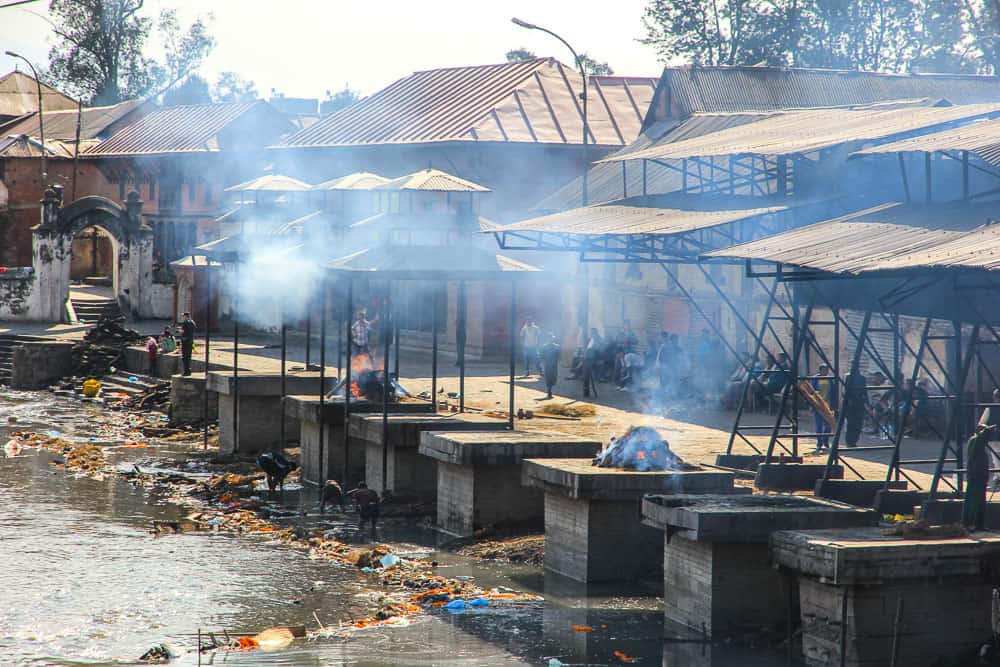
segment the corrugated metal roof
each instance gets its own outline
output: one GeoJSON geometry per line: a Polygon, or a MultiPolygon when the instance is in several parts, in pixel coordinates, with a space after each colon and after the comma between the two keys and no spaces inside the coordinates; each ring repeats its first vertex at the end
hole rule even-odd
{"type": "Polygon", "coordinates": [[[367,172],[356,172],[315,185],[312,189],[315,190],[338,191],[343,190],[371,190],[378,186],[388,183],[390,179],[379,175],[367,172]]]}
{"type": "Polygon", "coordinates": [[[490,192],[491,190],[483,186],[439,170],[429,168],[394,179],[376,187],[377,190],[400,191],[426,191],[449,192],[490,192]]]}
{"type": "MultiPolygon", "coordinates": [[[[43,151],[41,142],[36,138],[25,135],[13,135],[0,138],[0,157],[11,158],[27,158],[40,157],[43,151]]],[[[45,143],[45,151],[46,157],[72,158],[74,154],[74,145],[59,141],[51,141],[47,139],[45,143]]]]}
{"type": "Polygon", "coordinates": [[[975,121],[961,127],[889,143],[856,151],[852,156],[912,152],[969,151],[991,165],[1000,166],[1000,120],[984,120],[975,121]]]}
{"type": "MultiPolygon", "coordinates": [[[[80,136],[83,141],[106,137],[111,127],[133,112],[136,112],[136,119],[142,112],[143,101],[133,100],[109,106],[83,108],[80,114],[80,136]]],[[[51,111],[45,110],[43,117],[45,136],[47,141],[51,139],[76,142],[78,114],[75,108],[71,110],[51,111]]],[[[23,134],[35,137],[41,136],[37,113],[33,113],[0,127],[0,134],[23,134]]]]}
{"type": "Polygon", "coordinates": [[[705,253],[705,257],[745,259],[764,261],[831,273],[854,274],[903,267],[908,260],[913,267],[918,258],[944,243],[961,238],[966,231],[980,227],[1000,212],[1000,206],[995,202],[972,204],[961,202],[942,204],[905,204],[893,202],[794,230],[723,249],[705,253]]]}
{"type": "MultiPolygon", "coordinates": [[[[24,72],[14,71],[0,78],[0,116],[11,116],[18,117],[38,111],[38,84],[32,76],[24,72]]],[[[71,98],[46,84],[41,83],[43,112],[77,108],[77,102],[71,98]]]]}
{"type": "MultiPolygon", "coordinates": [[[[578,96],[582,86],[579,73],[550,57],[516,63],[439,69],[417,72],[349,107],[324,118],[280,142],[279,147],[301,147],[423,143],[453,141],[481,141],[556,144],[577,144],[582,142],[582,109],[578,96]]],[[[588,78],[588,119],[592,143],[602,146],[625,146],[636,137],[655,89],[656,78],[593,76],[588,78]]]]}
{"type": "MultiPolygon", "coordinates": [[[[928,248],[882,260],[870,268],[871,271],[881,271],[946,268],[959,268],[982,269],[992,271],[1000,269],[1000,224],[993,224],[943,240],[928,248]]],[[[996,210],[1000,215],[1000,206],[996,210]]]]}
{"type": "MultiPolygon", "coordinates": [[[[670,142],[696,137],[760,120],[766,114],[697,114],[686,120],[659,122],[642,132],[632,144],[608,156],[617,158],[670,142]]],[[[588,199],[591,204],[604,203],[643,193],[643,173],[640,165],[627,165],[624,180],[621,165],[610,162],[593,164],[588,174],[588,199]],[[623,180],[627,181],[627,188],[623,187],[623,180]]],[[[548,195],[531,208],[536,211],[559,211],[577,207],[582,200],[582,177],[578,177],[548,195]]],[[[681,189],[683,177],[676,171],[650,161],[646,166],[645,191],[650,194],[661,194],[681,189]]]]}
{"type": "Polygon", "coordinates": [[[647,199],[643,206],[616,203],[583,207],[494,228],[489,231],[508,232],[522,231],[582,235],[625,235],[632,234],[669,235],[717,226],[735,221],[789,209],[788,198],[777,200],[772,198],[724,195],[684,195],[677,194],[647,199]]]}
{"type": "Polygon", "coordinates": [[[1000,78],[989,76],[945,74],[892,74],[843,70],[764,67],[666,67],[661,79],[672,106],[681,117],[697,112],[726,112],[771,111],[785,109],[851,106],[893,100],[924,98],[946,99],[955,104],[1000,102],[1000,78]]]}
{"type": "Polygon", "coordinates": [[[688,139],[659,144],[648,149],[602,160],[608,162],[642,158],[673,159],[751,154],[766,155],[790,155],[807,153],[842,144],[881,140],[904,133],[930,129],[950,122],[965,121],[1000,114],[1000,103],[937,107],[908,107],[885,110],[879,109],[852,110],[832,109],[777,112],[747,124],[688,139]]]}
{"type": "Polygon", "coordinates": [[[231,125],[252,115],[265,120],[248,129],[247,134],[262,145],[267,145],[281,131],[286,131],[292,127],[290,121],[265,102],[257,102],[175,106],[157,110],[117,132],[111,137],[85,152],[87,157],[118,156],[200,152],[218,152],[220,148],[220,137],[231,125]],[[272,131],[268,134],[264,132],[264,124],[272,131]]]}
{"type": "Polygon", "coordinates": [[[226,188],[224,192],[299,192],[311,190],[312,186],[309,184],[294,178],[282,175],[264,175],[248,181],[226,188]]]}
{"type": "Polygon", "coordinates": [[[500,275],[505,273],[538,272],[538,268],[477,246],[397,245],[381,245],[376,247],[362,250],[329,262],[326,267],[331,271],[392,273],[400,277],[416,279],[434,279],[438,277],[446,277],[452,280],[473,277],[488,279],[490,275],[500,275]]]}

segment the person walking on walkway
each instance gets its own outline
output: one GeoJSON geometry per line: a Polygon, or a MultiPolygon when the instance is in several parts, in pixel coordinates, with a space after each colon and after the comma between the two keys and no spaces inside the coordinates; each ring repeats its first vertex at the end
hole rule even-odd
{"type": "Polygon", "coordinates": [[[594,375],[595,368],[603,343],[602,339],[598,333],[596,328],[591,328],[590,335],[587,345],[584,351],[583,370],[582,376],[583,380],[583,395],[585,398],[590,397],[592,391],[595,398],[598,397],[594,375]]]}
{"type": "MultiPolygon", "coordinates": [[[[195,331],[196,326],[189,312],[182,313],[181,332],[181,346],[182,354],[183,376],[191,376],[191,361],[193,352],[195,331]]],[[[207,372],[207,361],[206,363],[206,374],[207,372]]]]}
{"type": "MultiPolygon", "coordinates": [[[[811,379],[812,386],[816,393],[827,405],[832,407],[833,381],[829,366],[825,364],[820,364],[817,375],[811,379]]],[[[829,435],[831,427],[824,417],[822,412],[814,407],[813,409],[815,430],[817,441],[817,451],[829,448],[829,435]]]]}
{"type": "Polygon", "coordinates": [[[546,386],[547,398],[553,398],[552,391],[558,379],[558,365],[561,349],[557,342],[554,334],[550,333],[548,336],[549,339],[541,348],[540,354],[543,372],[546,386]]]}
{"type": "Polygon", "coordinates": [[[540,371],[539,356],[539,347],[541,336],[541,330],[530,316],[526,320],[520,332],[521,341],[525,367],[524,375],[527,376],[537,367],[540,371]]]}

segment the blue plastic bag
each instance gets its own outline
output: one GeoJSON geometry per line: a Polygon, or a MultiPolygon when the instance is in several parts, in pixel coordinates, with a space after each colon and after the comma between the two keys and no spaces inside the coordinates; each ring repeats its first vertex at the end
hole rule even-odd
{"type": "Polygon", "coordinates": [[[477,598],[469,603],[469,607],[485,607],[489,606],[489,601],[485,599],[481,598],[477,598]]]}
{"type": "Polygon", "coordinates": [[[400,558],[392,554],[387,554],[379,560],[380,564],[384,567],[390,567],[400,562],[400,558]]]}
{"type": "Polygon", "coordinates": [[[465,600],[457,599],[459,600],[454,600],[443,606],[445,609],[454,610],[463,610],[467,608],[468,604],[465,600]]]}

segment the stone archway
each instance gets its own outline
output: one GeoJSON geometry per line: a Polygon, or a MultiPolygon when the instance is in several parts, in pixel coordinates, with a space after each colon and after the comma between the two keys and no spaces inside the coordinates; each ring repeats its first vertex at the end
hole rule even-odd
{"type": "Polygon", "coordinates": [[[42,223],[33,229],[33,262],[37,283],[40,314],[46,319],[57,321],[66,320],[66,303],[69,297],[69,286],[73,239],[81,232],[92,227],[100,227],[114,240],[117,252],[115,272],[115,295],[123,312],[135,318],[151,317],[152,309],[147,293],[152,282],[152,251],[153,233],[141,220],[142,203],[137,192],[130,192],[124,207],[109,199],[97,196],[86,196],[62,207],[60,188],[49,189],[43,202],[42,223]]]}

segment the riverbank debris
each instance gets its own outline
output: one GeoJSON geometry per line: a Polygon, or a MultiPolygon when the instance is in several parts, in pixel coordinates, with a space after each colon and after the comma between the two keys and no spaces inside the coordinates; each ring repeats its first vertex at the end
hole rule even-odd
{"type": "Polygon", "coordinates": [[[176,657],[171,651],[168,646],[164,644],[160,644],[152,647],[139,657],[139,662],[154,664],[161,664],[166,663],[176,657]]]}
{"type": "Polygon", "coordinates": [[[457,552],[461,555],[486,560],[540,566],[544,563],[544,534],[522,536],[474,542],[461,547],[457,552]]]}
{"type": "Polygon", "coordinates": [[[86,332],[81,341],[73,346],[71,353],[74,372],[75,375],[93,377],[108,374],[111,368],[119,363],[126,348],[130,345],[139,343],[145,338],[136,331],[123,326],[118,322],[108,318],[101,318],[96,325],[86,332]]]}

